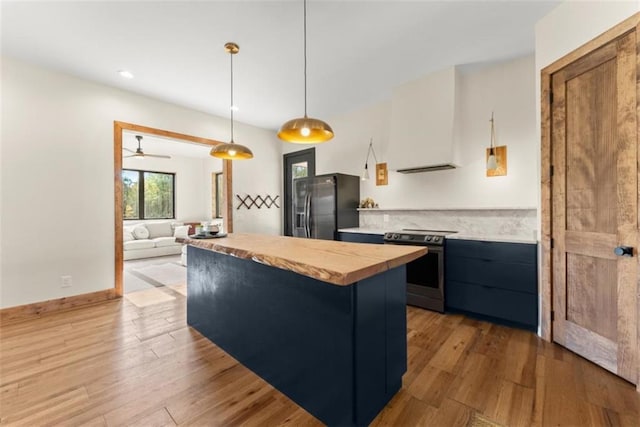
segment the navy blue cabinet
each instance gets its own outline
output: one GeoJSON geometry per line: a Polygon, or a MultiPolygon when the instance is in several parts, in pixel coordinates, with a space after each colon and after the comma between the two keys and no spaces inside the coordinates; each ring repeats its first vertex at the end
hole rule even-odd
{"type": "Polygon", "coordinates": [[[362,233],[342,232],[338,232],[336,240],[341,241],[361,243],[370,243],[383,244],[384,242],[382,234],[370,234],[362,233]]]}
{"type": "Polygon", "coordinates": [[[535,331],[538,325],[537,262],[537,245],[533,244],[493,242],[449,239],[446,243],[445,272],[445,306],[447,310],[475,314],[494,321],[535,331]]]}

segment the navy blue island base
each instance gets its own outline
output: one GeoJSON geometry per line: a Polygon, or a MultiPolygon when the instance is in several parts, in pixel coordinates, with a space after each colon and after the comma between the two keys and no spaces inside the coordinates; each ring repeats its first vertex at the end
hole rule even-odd
{"type": "Polygon", "coordinates": [[[201,248],[188,246],[187,322],[195,329],[325,424],[335,426],[368,425],[400,388],[407,364],[405,266],[396,267],[347,286],[339,286],[293,272],[201,248]]]}

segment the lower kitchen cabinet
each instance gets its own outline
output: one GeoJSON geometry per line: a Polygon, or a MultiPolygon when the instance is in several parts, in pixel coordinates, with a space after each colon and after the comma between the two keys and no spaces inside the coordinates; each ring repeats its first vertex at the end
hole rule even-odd
{"type": "Polygon", "coordinates": [[[537,261],[537,244],[510,243],[448,239],[446,243],[445,272],[445,308],[449,311],[463,312],[497,322],[535,331],[538,325],[537,261]]]}
{"type": "Polygon", "coordinates": [[[368,243],[383,244],[384,242],[382,234],[353,233],[349,232],[338,232],[336,240],[341,241],[361,243],[368,243]]]}

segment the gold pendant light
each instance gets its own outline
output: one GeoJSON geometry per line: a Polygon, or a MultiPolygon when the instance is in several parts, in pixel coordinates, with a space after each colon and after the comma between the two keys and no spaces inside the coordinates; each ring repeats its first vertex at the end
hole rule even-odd
{"type": "Polygon", "coordinates": [[[231,138],[229,143],[220,144],[211,149],[210,154],[211,156],[227,160],[241,160],[253,158],[253,153],[248,147],[234,142],[234,135],[233,131],[234,120],[233,85],[233,56],[239,52],[239,46],[232,42],[227,42],[224,47],[226,52],[230,54],[231,64],[231,102],[230,109],[231,113],[230,117],[231,127],[231,138]]]}
{"type": "Polygon", "coordinates": [[[304,144],[313,143],[320,143],[328,141],[333,138],[334,134],[332,128],[325,122],[319,119],[311,118],[307,117],[307,51],[306,8],[306,0],[304,0],[304,89],[304,117],[296,118],[288,121],[282,125],[277,135],[281,139],[287,142],[304,144]]]}

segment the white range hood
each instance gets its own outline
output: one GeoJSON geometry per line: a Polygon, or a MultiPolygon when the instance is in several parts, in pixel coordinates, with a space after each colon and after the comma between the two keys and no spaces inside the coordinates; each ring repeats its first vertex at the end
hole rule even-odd
{"type": "Polygon", "coordinates": [[[391,133],[389,148],[387,153],[389,168],[402,173],[411,173],[433,171],[456,168],[457,154],[455,129],[458,78],[456,68],[452,67],[433,73],[393,89],[391,112],[391,133]]]}

